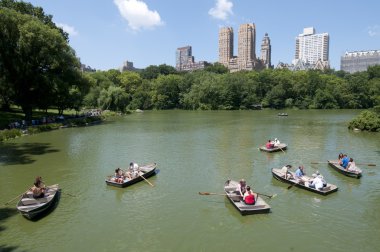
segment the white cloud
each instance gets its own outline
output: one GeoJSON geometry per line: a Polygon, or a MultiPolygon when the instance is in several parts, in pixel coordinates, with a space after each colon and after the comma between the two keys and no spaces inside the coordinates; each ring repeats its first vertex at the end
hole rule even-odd
{"type": "Polygon", "coordinates": [[[115,5],[118,7],[119,11],[123,18],[127,20],[130,28],[134,30],[139,30],[143,28],[147,29],[152,28],[156,26],[163,25],[163,23],[158,12],[149,10],[147,5],[145,2],[138,0],[114,0],[115,5]]]}
{"type": "Polygon", "coordinates": [[[373,25],[375,26],[371,26],[367,28],[368,33],[370,37],[374,37],[375,36],[380,35],[380,26],[378,25],[373,25]]]}
{"type": "Polygon", "coordinates": [[[229,14],[233,14],[232,10],[233,4],[231,1],[227,0],[216,0],[216,5],[212,8],[210,9],[208,13],[213,17],[217,19],[225,20],[227,19],[229,14]]]}
{"type": "Polygon", "coordinates": [[[79,34],[75,29],[75,28],[69,25],[61,23],[57,23],[56,25],[61,28],[70,35],[73,36],[75,36],[79,34]]]}

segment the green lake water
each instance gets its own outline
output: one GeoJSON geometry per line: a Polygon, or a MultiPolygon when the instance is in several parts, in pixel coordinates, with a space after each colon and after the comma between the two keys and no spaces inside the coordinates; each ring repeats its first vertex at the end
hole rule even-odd
{"type": "Polygon", "coordinates": [[[368,251],[380,251],[380,133],[352,132],[347,129],[347,123],[361,111],[354,110],[314,110],[286,111],[289,117],[277,117],[278,111],[263,110],[259,111],[150,111],[119,117],[96,126],[63,129],[20,138],[0,144],[0,203],[4,204],[31,186],[36,175],[42,176],[46,184],[60,184],[62,194],[57,208],[47,216],[37,221],[28,221],[15,210],[16,200],[9,207],[0,207],[0,251],[250,251],[343,251],[347,252],[368,251]],[[278,195],[272,199],[263,198],[273,208],[269,214],[242,216],[224,196],[200,196],[198,192],[223,193],[224,182],[228,179],[238,180],[244,177],[256,192],[278,195]],[[304,165],[306,173],[310,174],[318,170],[323,174],[327,181],[340,187],[337,193],[323,196],[294,187],[287,189],[288,185],[274,179],[270,171],[272,167],[280,167],[286,164],[304,165]],[[156,186],[151,186],[144,181],[124,189],[107,186],[104,179],[118,167],[126,168],[131,160],[141,164],[157,162],[158,174],[148,180],[156,186]],[[354,158],[357,163],[372,163],[378,166],[360,166],[364,176],[360,179],[349,178],[331,169],[326,163],[311,164],[337,158],[339,152],[343,152],[354,158]],[[276,137],[288,145],[288,151],[268,154],[257,149],[270,138],[276,137]]]}

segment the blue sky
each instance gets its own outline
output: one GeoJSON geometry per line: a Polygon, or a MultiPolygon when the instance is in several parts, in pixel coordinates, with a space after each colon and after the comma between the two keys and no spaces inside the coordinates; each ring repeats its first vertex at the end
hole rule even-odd
{"type": "Polygon", "coordinates": [[[150,65],[168,64],[174,66],[176,48],[188,45],[192,46],[193,55],[196,61],[204,60],[215,63],[218,59],[218,32],[220,27],[231,26],[235,32],[235,54],[237,54],[237,32],[240,24],[247,23],[256,23],[256,54],[260,57],[260,45],[265,32],[270,36],[272,47],[272,64],[276,65],[280,62],[290,63],[294,57],[295,47],[295,37],[302,32],[304,27],[314,27],[317,33],[327,32],[330,36],[330,65],[338,71],[340,68],[340,57],[347,51],[372,50],[380,50],[380,1],[376,0],[359,1],[355,0],[268,0],[264,1],[254,0],[95,0],[31,0],[33,5],[42,7],[47,14],[53,15],[53,21],[63,27],[70,35],[70,44],[75,50],[82,63],[97,69],[104,70],[120,67],[125,60],[132,61],[137,68],[144,68],[150,65]]]}

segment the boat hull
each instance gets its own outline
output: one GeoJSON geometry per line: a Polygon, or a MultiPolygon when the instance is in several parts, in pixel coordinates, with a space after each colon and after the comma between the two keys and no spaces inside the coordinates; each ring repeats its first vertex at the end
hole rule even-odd
{"type": "Polygon", "coordinates": [[[362,172],[353,172],[345,170],[345,169],[338,164],[338,161],[329,160],[327,161],[330,167],[342,174],[346,176],[359,179],[362,175],[362,172]]]}
{"type": "MultiPolygon", "coordinates": [[[[300,184],[296,181],[287,179],[283,177],[283,175],[281,171],[281,169],[272,168],[271,170],[274,178],[282,182],[290,184],[296,187],[300,188],[325,196],[337,191],[338,191],[338,187],[334,185],[330,184],[327,184],[327,187],[321,190],[320,190],[306,186],[302,184],[300,184]]],[[[295,176],[294,173],[293,176],[295,176]]]]}
{"type": "Polygon", "coordinates": [[[260,151],[268,152],[270,153],[274,152],[283,151],[287,149],[287,145],[285,144],[281,144],[277,147],[275,147],[268,149],[267,150],[266,146],[263,146],[259,147],[260,151]]]}
{"type": "Polygon", "coordinates": [[[240,214],[244,216],[247,215],[260,214],[269,213],[271,209],[271,207],[259,196],[257,197],[255,205],[247,205],[243,202],[241,198],[236,192],[236,190],[238,182],[230,180],[229,180],[227,181],[226,181],[224,189],[228,199],[232,204],[240,213],[240,214]]]}
{"type": "MultiPolygon", "coordinates": [[[[154,165],[148,168],[147,169],[145,173],[131,180],[121,183],[117,183],[108,179],[105,180],[106,184],[110,186],[116,186],[114,187],[124,188],[144,180],[141,176],[145,178],[148,178],[155,175],[156,173],[156,164],[154,164],[154,165]]],[[[143,166],[139,168],[142,169],[147,166],[143,166]]]]}

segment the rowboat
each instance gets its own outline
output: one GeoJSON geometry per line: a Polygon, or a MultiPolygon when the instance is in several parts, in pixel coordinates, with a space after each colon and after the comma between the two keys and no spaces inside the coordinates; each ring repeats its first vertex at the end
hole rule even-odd
{"type": "Polygon", "coordinates": [[[227,196],[227,197],[234,206],[241,214],[242,215],[247,215],[265,213],[269,213],[271,208],[270,207],[260,196],[257,197],[256,202],[254,205],[249,205],[245,204],[242,198],[237,190],[238,190],[238,186],[239,182],[231,180],[227,180],[224,187],[225,192],[227,196]]]}
{"type": "Polygon", "coordinates": [[[288,116],[288,114],[286,113],[278,113],[278,116],[288,116]]]}
{"type": "Polygon", "coordinates": [[[339,164],[338,160],[329,160],[327,161],[330,167],[343,174],[350,177],[356,178],[360,178],[362,175],[362,170],[356,167],[356,170],[354,171],[352,171],[345,169],[341,166],[339,164]]]}
{"type": "Polygon", "coordinates": [[[58,201],[60,193],[59,185],[55,184],[47,187],[46,188],[45,194],[43,198],[36,198],[38,199],[33,198],[33,194],[31,191],[27,191],[21,198],[17,204],[17,208],[20,213],[25,217],[30,220],[35,219],[42,216],[47,213],[54,208],[56,202],[58,201]]]}
{"type": "Polygon", "coordinates": [[[105,179],[106,184],[112,186],[123,188],[131,185],[143,180],[156,174],[156,168],[157,164],[155,163],[151,163],[153,164],[149,164],[142,166],[139,167],[139,176],[136,177],[131,179],[126,178],[122,183],[117,183],[115,180],[115,175],[109,176],[105,179]]]}
{"type": "Polygon", "coordinates": [[[277,152],[282,150],[283,151],[287,149],[287,145],[284,143],[283,143],[279,144],[279,145],[272,148],[268,148],[270,149],[266,148],[266,146],[265,145],[258,148],[262,151],[269,152],[271,153],[272,152],[277,152]]]}
{"type": "MultiPolygon", "coordinates": [[[[323,195],[327,195],[337,191],[338,187],[332,184],[327,183],[327,186],[319,190],[319,189],[312,188],[308,186],[308,182],[304,183],[301,180],[297,179],[293,179],[296,178],[295,173],[290,171],[287,172],[293,175],[291,176],[287,176],[287,178],[285,178],[285,174],[280,170],[282,169],[272,168],[272,174],[274,178],[278,180],[295,186],[309,191],[323,195]]],[[[303,179],[304,181],[308,181],[312,179],[312,178],[305,175],[304,174],[303,179]]]]}

